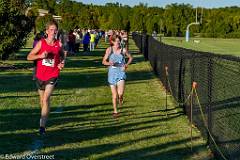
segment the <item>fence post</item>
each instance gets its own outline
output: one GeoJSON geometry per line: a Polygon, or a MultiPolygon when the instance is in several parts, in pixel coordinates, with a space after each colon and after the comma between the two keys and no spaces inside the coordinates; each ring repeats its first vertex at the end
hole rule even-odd
{"type": "MultiPolygon", "coordinates": [[[[210,133],[212,133],[212,107],[211,109],[212,101],[212,80],[213,72],[212,74],[213,66],[212,57],[209,57],[208,60],[208,101],[207,105],[208,117],[208,128],[210,133]]],[[[207,142],[210,146],[210,137],[208,133],[208,137],[207,141],[208,140],[207,142]]]]}
{"type": "Polygon", "coordinates": [[[165,97],[166,95],[165,100],[165,109],[166,115],[167,117],[168,105],[168,93],[167,93],[169,88],[168,81],[169,81],[168,76],[169,76],[168,71],[168,67],[166,64],[165,69],[165,77],[166,75],[165,82],[165,90],[166,88],[165,93],[166,94],[165,97]]]}
{"type": "Polygon", "coordinates": [[[146,62],[148,59],[148,43],[149,35],[145,34],[144,48],[144,56],[146,62]]]}
{"type": "Polygon", "coordinates": [[[142,49],[143,47],[143,42],[142,44],[143,39],[143,35],[142,32],[140,36],[141,42],[140,52],[142,55],[143,51],[142,49]]]}
{"type": "Polygon", "coordinates": [[[192,54],[192,57],[190,62],[190,66],[191,78],[190,85],[192,85],[192,82],[195,81],[195,64],[196,66],[195,61],[195,54],[192,54]]]}
{"type": "Polygon", "coordinates": [[[179,76],[178,83],[178,101],[180,101],[179,105],[181,108],[182,106],[185,114],[186,112],[185,108],[182,104],[184,101],[184,89],[183,80],[184,74],[183,59],[181,54],[181,56],[179,68],[179,73],[178,78],[179,76]]]}

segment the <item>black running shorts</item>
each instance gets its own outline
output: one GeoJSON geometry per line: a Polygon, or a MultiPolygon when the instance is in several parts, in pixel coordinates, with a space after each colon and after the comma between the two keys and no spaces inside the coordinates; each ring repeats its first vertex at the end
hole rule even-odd
{"type": "Polygon", "coordinates": [[[41,90],[45,90],[46,85],[50,84],[56,86],[57,84],[57,82],[58,78],[52,78],[46,81],[44,81],[37,79],[36,78],[36,83],[37,89],[41,90]]]}

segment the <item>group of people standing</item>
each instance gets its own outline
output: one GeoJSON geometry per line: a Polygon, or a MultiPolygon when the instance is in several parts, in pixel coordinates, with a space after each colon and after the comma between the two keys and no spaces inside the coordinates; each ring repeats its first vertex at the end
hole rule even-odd
{"type": "MultiPolygon", "coordinates": [[[[44,135],[46,131],[46,123],[49,115],[50,109],[50,97],[57,83],[60,71],[64,68],[65,64],[65,59],[67,55],[66,46],[66,41],[61,40],[63,38],[58,38],[58,24],[54,21],[49,21],[46,25],[45,35],[36,41],[33,48],[27,56],[27,60],[34,61],[36,62],[36,84],[38,91],[40,99],[41,114],[39,131],[40,135],[44,135]]],[[[107,33],[110,45],[106,50],[105,54],[102,61],[102,65],[108,66],[108,82],[111,89],[112,96],[113,112],[113,117],[115,118],[119,116],[119,113],[116,106],[122,106],[123,102],[123,97],[125,86],[126,75],[126,71],[133,58],[126,47],[122,44],[128,41],[124,35],[124,33],[111,31],[107,33]],[[127,57],[127,62],[125,60],[127,57]]],[[[89,38],[89,43],[92,51],[97,44],[98,43],[91,44],[91,35],[89,38]]],[[[84,34],[82,41],[83,45],[84,45],[84,36],[90,35],[91,31],[84,34]]],[[[68,45],[72,47],[77,46],[72,44],[68,45]]],[[[100,37],[105,36],[101,32],[100,37]]],[[[74,35],[72,31],[69,32],[74,35]]],[[[92,32],[92,34],[97,34],[93,32],[92,32]]],[[[93,40],[96,42],[96,39],[93,40]]]]}
{"type": "Polygon", "coordinates": [[[67,50],[69,54],[73,55],[79,52],[81,45],[83,46],[83,51],[85,52],[90,51],[94,51],[95,47],[97,46],[99,41],[102,37],[103,34],[104,36],[104,31],[100,30],[80,29],[77,27],[73,30],[70,30],[68,34],[62,32],[61,34],[63,35],[62,42],[64,43],[65,49],[66,50],[67,50]]]}

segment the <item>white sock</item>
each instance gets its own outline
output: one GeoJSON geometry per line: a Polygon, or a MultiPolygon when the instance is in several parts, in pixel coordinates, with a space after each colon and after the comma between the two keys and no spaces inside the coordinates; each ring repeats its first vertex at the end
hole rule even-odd
{"type": "Polygon", "coordinates": [[[45,127],[46,123],[46,118],[45,117],[41,117],[40,120],[40,127],[45,127]]]}

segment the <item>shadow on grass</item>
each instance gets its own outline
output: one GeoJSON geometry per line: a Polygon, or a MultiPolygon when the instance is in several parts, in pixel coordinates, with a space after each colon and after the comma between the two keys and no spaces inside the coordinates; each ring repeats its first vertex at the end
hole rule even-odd
{"type": "MultiPolygon", "coordinates": [[[[56,159],[76,159],[89,158],[97,154],[103,154],[102,159],[166,159],[170,157],[172,159],[184,159],[192,155],[191,154],[190,149],[184,145],[190,141],[189,139],[176,140],[162,144],[162,142],[157,142],[158,139],[177,134],[176,132],[160,133],[158,132],[144,135],[140,137],[131,138],[127,140],[104,142],[99,143],[99,140],[109,137],[121,135],[127,133],[132,133],[137,131],[144,132],[155,128],[162,124],[161,122],[169,121],[182,115],[181,113],[171,114],[168,118],[164,118],[165,116],[161,110],[150,112],[135,113],[135,115],[130,115],[124,111],[118,120],[114,119],[110,116],[112,111],[111,103],[103,103],[101,104],[70,106],[63,106],[63,109],[61,113],[50,113],[49,126],[47,130],[47,135],[41,139],[43,143],[42,148],[50,148],[55,150],[53,151],[47,152],[47,154],[54,155],[56,159]],[[143,147],[137,148],[131,147],[138,143],[144,143],[152,139],[156,140],[156,144],[143,147]],[[94,145],[81,146],[81,143],[87,141],[94,141],[94,145]],[[54,149],[54,148],[60,146],[66,146],[66,149],[54,149]],[[122,151],[121,147],[127,147],[131,148],[126,151],[122,151]],[[171,149],[175,147],[182,144],[183,148],[171,149]],[[118,152],[107,154],[113,150],[118,150],[118,152]],[[74,144],[75,148],[70,144],[74,144]]],[[[0,143],[0,154],[13,153],[19,153],[29,150],[33,142],[39,139],[39,137],[36,133],[40,114],[38,109],[7,109],[0,111],[1,118],[0,141],[5,143],[0,143]],[[12,133],[11,131],[16,131],[19,130],[19,133],[17,132],[12,133]]],[[[192,150],[199,150],[206,146],[195,146],[192,150]]],[[[124,109],[130,109],[135,106],[124,106],[124,109]]]]}
{"type": "MultiPolygon", "coordinates": [[[[102,68],[106,67],[102,64],[102,58],[104,54],[103,52],[97,51],[92,51],[94,52],[84,53],[80,53],[80,54],[76,56],[72,56],[68,58],[67,62],[65,67],[67,68],[80,67],[91,67],[102,68]],[[88,58],[92,56],[97,56],[97,57],[93,59],[93,58],[90,59],[88,58]]],[[[144,61],[144,58],[141,56],[137,56],[139,57],[134,57],[132,64],[135,64],[144,61]]]]}
{"type": "Polygon", "coordinates": [[[25,48],[19,51],[20,52],[15,53],[15,56],[17,60],[21,60],[25,59],[26,61],[27,56],[30,52],[32,48],[25,48]]]}
{"type": "MultiPolygon", "coordinates": [[[[48,153],[55,155],[57,158],[62,159],[70,158],[71,159],[81,159],[93,157],[93,155],[105,154],[105,156],[100,156],[103,158],[96,158],[101,160],[110,159],[114,160],[119,159],[137,160],[135,159],[169,159],[174,160],[185,159],[191,157],[194,151],[204,150],[205,146],[204,145],[194,146],[192,153],[190,148],[186,146],[182,146],[181,148],[175,149],[170,149],[175,147],[178,145],[182,145],[190,142],[191,139],[189,138],[181,140],[177,140],[169,142],[162,144],[155,143],[155,145],[144,147],[138,148],[140,149],[134,147],[135,144],[150,140],[151,139],[160,139],[161,137],[170,136],[175,133],[168,133],[164,134],[158,134],[151,136],[146,136],[142,138],[136,138],[136,139],[123,142],[111,143],[97,145],[93,145],[88,147],[82,147],[80,146],[76,149],[69,149],[69,148],[48,153]],[[121,151],[121,148],[126,147],[130,148],[126,151],[121,151]],[[114,150],[119,150],[118,153],[110,154],[112,153],[108,153],[114,150]]],[[[192,139],[195,140],[199,138],[197,137],[192,139]]]]}
{"type": "MultiPolygon", "coordinates": [[[[0,110],[1,124],[0,132],[5,132],[19,130],[36,129],[36,126],[38,126],[38,120],[40,116],[40,108],[36,110],[36,107],[26,109],[26,107],[22,107],[24,108],[16,109],[4,109],[0,110]],[[25,121],[20,121],[23,120],[25,121]],[[32,123],[27,123],[30,122],[32,123]]],[[[93,108],[100,106],[111,105],[110,103],[105,103],[101,104],[83,105],[76,106],[72,106],[62,107],[64,112],[60,113],[51,113],[51,118],[49,119],[55,119],[60,116],[61,116],[62,119],[69,116],[72,117],[75,115],[79,115],[88,114],[93,113],[91,112],[98,113],[108,111],[112,111],[112,109],[107,110],[105,109],[98,110],[93,108]]],[[[52,112],[57,108],[53,106],[52,108],[51,106],[51,112],[52,112]]],[[[69,122],[71,118],[64,120],[64,122],[69,122]]],[[[62,121],[59,122],[62,123],[62,121]]]]}
{"type": "MultiPolygon", "coordinates": [[[[76,71],[70,72],[71,73],[66,72],[62,72],[60,76],[58,85],[55,89],[71,89],[84,88],[88,88],[102,86],[108,86],[107,77],[107,68],[105,72],[101,72],[89,71],[85,73],[76,71]]],[[[15,75],[11,73],[6,73],[5,75],[0,77],[0,81],[1,81],[0,87],[1,93],[5,93],[12,92],[17,94],[21,92],[27,92],[34,91],[36,90],[35,81],[32,81],[32,74],[24,74],[20,73],[15,75]]],[[[147,71],[135,71],[133,72],[127,72],[127,83],[129,82],[134,83],[134,81],[148,80],[153,78],[153,75],[151,74],[147,71]]]]}
{"type": "MultiPolygon", "coordinates": [[[[32,141],[38,137],[37,133],[38,133],[39,122],[40,114],[40,109],[36,109],[36,107],[27,109],[25,107],[18,109],[4,109],[0,110],[1,127],[0,128],[0,154],[23,152],[29,150],[28,146],[32,143],[32,141]]],[[[52,126],[61,125],[64,123],[72,123],[83,122],[88,121],[90,116],[85,116],[93,113],[95,114],[99,114],[102,112],[109,112],[113,109],[106,109],[98,110],[94,108],[101,106],[111,105],[107,103],[102,104],[84,105],[63,107],[63,112],[59,113],[50,113],[49,126],[52,125],[52,126]],[[83,116],[78,118],[74,118],[74,116],[77,117],[77,115],[83,116]]],[[[52,106],[51,111],[57,110],[56,108],[52,106]]],[[[59,130],[58,133],[62,133],[59,130]]],[[[64,136],[64,134],[61,135],[64,136]]]]}
{"type": "MultiPolygon", "coordinates": [[[[44,147],[54,147],[59,146],[70,143],[75,143],[83,141],[91,140],[95,140],[110,136],[137,131],[142,131],[157,127],[159,122],[169,120],[177,117],[180,115],[173,116],[166,119],[161,119],[163,117],[156,115],[153,120],[151,116],[147,117],[138,117],[137,120],[144,118],[142,121],[136,123],[135,118],[130,118],[133,122],[124,123],[124,118],[129,118],[129,115],[123,113],[118,120],[112,118],[112,107],[110,103],[104,103],[100,104],[87,105],[71,106],[64,106],[62,112],[58,113],[51,113],[48,125],[50,130],[47,130],[47,134],[44,138],[44,147]],[[144,124],[146,126],[141,126],[144,124]]],[[[5,109],[0,111],[1,122],[0,135],[1,133],[0,141],[5,143],[0,143],[0,154],[23,152],[28,150],[30,145],[35,139],[39,138],[37,134],[40,113],[40,109],[32,109],[5,109]]],[[[57,108],[51,108],[52,111],[57,108]]],[[[127,107],[123,107],[126,109],[127,107]]]]}
{"type": "Polygon", "coordinates": [[[82,67],[80,68],[96,67],[96,69],[102,68],[106,68],[104,67],[106,66],[102,65],[102,59],[97,58],[95,59],[85,59],[79,58],[81,59],[72,59],[74,60],[68,59],[65,67],[66,68],[78,68],[82,67]]]}
{"type": "Polygon", "coordinates": [[[17,68],[15,69],[30,69],[34,67],[34,64],[32,63],[30,63],[26,61],[26,63],[16,63],[13,65],[17,68]]]}
{"type": "MultiPolygon", "coordinates": [[[[163,159],[176,160],[185,159],[191,157],[193,153],[190,148],[186,146],[176,149],[170,149],[174,146],[190,143],[191,139],[189,138],[185,138],[187,139],[177,140],[173,141],[162,144],[157,144],[153,146],[146,147],[139,149],[131,149],[131,150],[120,153],[118,153],[112,156],[106,156],[99,159],[133,159],[131,160],[140,159],[163,159]]],[[[205,145],[201,145],[199,146],[195,146],[193,147],[193,151],[198,151],[205,148],[205,145]]],[[[195,140],[199,138],[200,137],[194,137],[193,140],[195,140]]],[[[169,134],[166,134],[166,136],[169,136],[169,134]]]]}
{"type": "MultiPolygon", "coordinates": [[[[86,52],[81,51],[77,53],[74,55],[69,55],[67,59],[66,68],[79,67],[103,67],[102,63],[102,59],[105,53],[105,51],[101,51],[97,50],[96,51],[86,52]],[[92,56],[97,57],[94,59],[90,59],[86,57],[92,57],[92,56]],[[75,60],[72,60],[73,59],[75,60]]],[[[26,69],[31,68],[33,67],[33,63],[30,63],[26,61],[26,63],[15,63],[14,66],[17,69],[26,69]]],[[[16,54],[16,58],[19,60],[26,60],[26,57],[29,52],[27,51],[22,51],[16,54]]],[[[141,57],[137,56],[139,57],[134,57],[133,63],[144,61],[143,57],[141,57]]],[[[139,55],[138,53],[133,51],[133,52],[130,53],[134,55],[139,55]]]]}
{"type": "MultiPolygon", "coordinates": [[[[164,136],[174,134],[172,133],[169,133],[165,134],[158,134],[141,138],[136,139],[123,142],[114,143],[100,144],[100,145],[98,144],[87,147],[83,147],[79,146],[78,149],[71,149],[59,150],[49,153],[50,154],[54,154],[57,158],[61,159],[65,159],[66,157],[70,157],[74,159],[77,158],[77,159],[81,159],[88,158],[95,154],[101,154],[112,151],[112,150],[121,148],[121,147],[130,145],[141,141],[145,141],[149,139],[164,137],[164,136]]],[[[108,159],[111,157],[106,157],[103,159],[108,159]]],[[[113,159],[115,159],[118,157],[113,156],[113,159]]]]}
{"type": "MultiPolygon", "coordinates": [[[[40,96],[36,93],[35,95],[26,95],[22,96],[24,95],[9,96],[0,96],[0,99],[7,99],[22,98],[29,98],[34,97],[38,97],[40,96]]],[[[50,96],[52,97],[59,96],[70,95],[72,94],[54,94],[54,93],[50,96]]]]}
{"type": "Polygon", "coordinates": [[[96,57],[97,55],[98,57],[101,58],[104,56],[105,52],[105,50],[97,50],[93,51],[87,51],[85,52],[81,51],[75,54],[78,56],[82,57],[87,56],[91,56],[89,57],[94,56],[96,57]]]}
{"type": "MultiPolygon", "coordinates": [[[[130,133],[138,131],[146,131],[154,128],[159,126],[160,121],[166,121],[179,116],[179,115],[174,116],[164,119],[160,116],[156,115],[154,120],[151,116],[139,117],[136,119],[141,121],[137,122],[129,116],[127,116],[131,121],[124,123],[122,119],[122,114],[117,121],[113,119],[108,119],[106,115],[102,115],[102,117],[105,121],[106,124],[106,119],[110,121],[107,121],[108,125],[100,125],[103,123],[100,120],[94,121],[91,116],[86,119],[76,118],[69,120],[72,122],[83,122],[73,127],[61,128],[61,133],[59,130],[53,131],[49,131],[44,141],[44,147],[53,147],[65,145],[75,143],[79,143],[90,140],[90,141],[95,140],[99,140],[103,138],[111,137],[116,135],[120,135],[126,133],[130,133]],[[85,127],[85,123],[89,123],[87,127],[85,127]],[[149,118],[146,120],[140,118],[145,118],[149,118]],[[62,139],[60,141],[55,139],[62,139]],[[64,138],[60,138],[63,136],[64,134],[64,138]]],[[[102,153],[110,151],[114,149],[118,149],[120,146],[127,145],[131,145],[135,143],[153,138],[158,138],[176,134],[174,133],[160,133],[162,134],[157,134],[149,136],[144,134],[143,138],[137,138],[131,139],[125,142],[115,143],[113,145],[109,143],[102,145],[97,144],[92,147],[83,147],[79,146],[80,149],[69,149],[51,152],[47,154],[53,154],[60,159],[71,158],[69,159],[89,157],[97,152],[102,153]]],[[[67,123],[67,121],[63,119],[58,120],[67,123]]],[[[112,156],[113,160],[119,156],[112,156]]],[[[148,151],[147,147],[144,151],[148,151]]],[[[109,157],[105,157],[108,159],[109,157]]]]}

